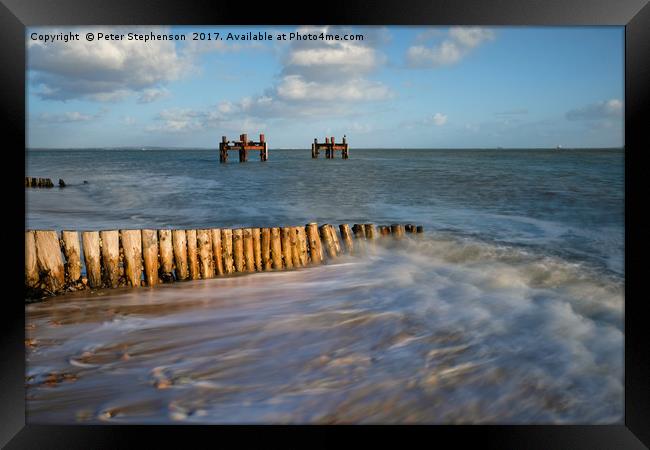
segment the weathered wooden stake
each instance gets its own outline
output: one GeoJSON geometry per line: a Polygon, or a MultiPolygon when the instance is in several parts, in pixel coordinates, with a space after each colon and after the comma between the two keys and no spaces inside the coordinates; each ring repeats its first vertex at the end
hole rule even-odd
{"type": "Polygon", "coordinates": [[[88,283],[91,288],[101,287],[102,283],[101,274],[100,243],[99,232],[95,231],[88,231],[86,232],[82,232],[82,243],[88,283]]]}
{"type": "Polygon", "coordinates": [[[120,276],[120,269],[119,264],[120,256],[119,233],[117,230],[106,230],[100,231],[101,247],[101,254],[104,277],[104,284],[109,287],[115,288],[119,286],[120,276]]]}
{"type": "Polygon", "coordinates": [[[416,227],[416,233],[419,234],[423,233],[423,226],[420,225],[416,227]]]}
{"type": "Polygon", "coordinates": [[[63,250],[66,262],[65,267],[67,275],[67,279],[71,282],[77,282],[81,276],[81,253],[79,233],[76,231],[62,231],[61,238],[63,245],[63,250]]]}
{"type": "Polygon", "coordinates": [[[391,232],[393,236],[397,239],[401,239],[404,235],[404,228],[402,225],[398,224],[392,224],[391,227],[391,232]]]}
{"type": "Polygon", "coordinates": [[[323,242],[325,248],[327,252],[328,257],[332,259],[336,258],[337,254],[336,253],[336,248],[330,230],[329,224],[323,224],[319,229],[321,238],[323,242]]]}
{"type": "Polygon", "coordinates": [[[189,272],[187,252],[187,238],[185,230],[173,230],[172,233],[173,250],[176,269],[175,271],[177,280],[185,280],[189,277],[189,272]]]}
{"type": "Polygon", "coordinates": [[[284,268],[289,269],[293,268],[293,263],[292,254],[290,233],[291,229],[290,227],[281,227],[281,239],[282,253],[284,264],[284,268]]]}
{"type": "Polygon", "coordinates": [[[309,263],[308,254],[308,248],[305,227],[296,227],[297,243],[298,243],[299,259],[300,265],[304,267],[309,263]]]}
{"type": "Polygon", "coordinates": [[[211,234],[209,230],[205,229],[197,230],[197,242],[199,266],[200,270],[200,275],[202,279],[209,279],[214,277],[214,270],[212,256],[212,251],[211,234]]]}
{"type": "Polygon", "coordinates": [[[221,229],[222,254],[224,271],[225,274],[231,274],[234,272],[233,257],[233,233],[231,229],[221,229]]]}
{"type": "Polygon", "coordinates": [[[300,256],[300,252],[298,240],[297,227],[289,227],[289,238],[291,249],[291,254],[292,262],[294,267],[301,267],[300,256]]]}
{"type": "Polygon", "coordinates": [[[158,242],[156,230],[150,229],[141,230],[142,249],[145,279],[147,286],[153,286],[157,285],[159,281],[158,276],[159,269],[158,254],[158,242]]]}
{"type": "Polygon", "coordinates": [[[283,269],[282,256],[281,236],[280,228],[276,227],[270,228],[270,240],[271,254],[273,269],[283,269]]]}
{"type": "Polygon", "coordinates": [[[160,267],[159,271],[160,279],[164,282],[170,282],[174,281],[173,270],[174,264],[172,240],[172,232],[168,229],[164,229],[162,230],[158,230],[158,236],[160,259],[160,267]]]}
{"type": "Polygon", "coordinates": [[[329,224],[328,227],[330,233],[335,247],[336,252],[337,256],[341,254],[341,246],[339,238],[336,229],[333,225],[329,224]]]}
{"type": "Polygon", "coordinates": [[[65,272],[58,235],[56,231],[35,231],[35,242],[37,259],[40,273],[45,289],[53,293],[63,289],[65,282],[65,272]]]}
{"type": "Polygon", "coordinates": [[[262,271],[263,269],[261,247],[261,232],[259,228],[252,228],[253,245],[253,249],[255,266],[255,271],[262,271]]]}
{"type": "Polygon", "coordinates": [[[235,229],[232,236],[233,246],[233,251],[234,263],[236,271],[240,273],[244,270],[243,244],[243,229],[235,229]]]}
{"type": "Polygon", "coordinates": [[[320,235],[319,234],[319,229],[317,223],[310,223],[306,225],[306,231],[308,242],[309,242],[310,260],[312,264],[321,264],[323,261],[323,253],[320,235]]]}
{"type": "Polygon", "coordinates": [[[354,252],[354,244],[352,238],[352,232],[350,226],[347,224],[340,224],[339,227],[342,240],[344,244],[345,248],[348,253],[353,254],[354,252]]]}
{"type": "Polygon", "coordinates": [[[211,229],[210,232],[211,233],[212,251],[214,264],[214,268],[216,276],[224,275],[224,270],[222,252],[221,229],[211,229]]]}
{"type": "Polygon", "coordinates": [[[31,288],[36,288],[39,283],[39,275],[35,240],[34,231],[25,231],[25,284],[31,288]]]}
{"type": "Polygon", "coordinates": [[[365,229],[364,225],[360,224],[354,224],[352,228],[352,230],[356,239],[364,239],[366,238],[365,233],[365,229]]]}
{"type": "Polygon", "coordinates": [[[366,239],[370,240],[374,240],[377,236],[376,228],[374,224],[364,224],[364,229],[366,237],[366,239]]]}
{"type": "Polygon", "coordinates": [[[187,247],[188,263],[190,279],[193,280],[200,279],[200,273],[198,260],[197,247],[197,240],[196,236],[197,234],[195,229],[186,230],[187,247]]]}
{"type": "Polygon", "coordinates": [[[244,264],[244,270],[248,272],[255,272],[255,261],[253,241],[252,230],[251,228],[246,228],[242,230],[243,234],[243,242],[244,264]]]}
{"type": "Polygon", "coordinates": [[[142,242],[140,230],[120,230],[122,245],[124,256],[124,267],[127,284],[133,287],[139,287],[142,283],[142,242]]]}
{"type": "Polygon", "coordinates": [[[261,250],[262,266],[264,271],[272,270],[271,247],[271,232],[270,228],[261,228],[261,250]]]}

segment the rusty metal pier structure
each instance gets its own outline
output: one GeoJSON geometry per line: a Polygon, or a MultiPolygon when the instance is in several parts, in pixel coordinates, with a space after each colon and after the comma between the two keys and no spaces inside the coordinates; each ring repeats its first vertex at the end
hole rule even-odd
{"type": "Polygon", "coordinates": [[[239,162],[248,162],[248,151],[254,151],[259,150],[260,157],[260,161],[268,161],[268,145],[263,134],[259,134],[259,142],[249,141],[247,134],[240,134],[240,141],[228,141],[226,136],[222,136],[222,140],[219,145],[220,155],[220,163],[226,163],[228,160],[228,151],[234,150],[239,152],[239,162]]]}
{"type": "Polygon", "coordinates": [[[312,158],[316,159],[319,155],[321,149],[325,149],[326,159],[334,159],[336,151],[341,151],[342,159],[349,159],[349,143],[348,145],[345,135],[342,139],[342,143],[336,143],[334,136],[330,137],[326,137],[324,143],[319,143],[315,137],[312,147],[312,158]]]}

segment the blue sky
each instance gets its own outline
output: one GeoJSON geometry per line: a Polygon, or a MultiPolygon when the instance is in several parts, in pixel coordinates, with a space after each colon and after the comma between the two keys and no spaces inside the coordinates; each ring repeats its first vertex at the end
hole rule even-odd
{"type": "Polygon", "coordinates": [[[216,27],[36,28],[27,30],[28,60],[27,82],[28,146],[62,148],[140,146],[217,147],[222,134],[231,139],[246,131],[251,137],[264,132],[271,148],[308,148],[315,137],[346,135],[352,147],[442,148],[491,147],[619,147],[623,145],[624,77],[624,27],[353,27],[216,27]],[[125,34],[130,32],[186,35],[186,41],[85,40],[87,32],[125,34]],[[362,34],[363,41],[276,40],[278,33],[362,34]],[[227,33],[248,33],[269,32],[274,41],[227,41],[227,33]],[[37,37],[70,32],[80,33],[80,42],[45,42],[37,37]],[[192,41],[192,32],[219,33],[222,40],[192,41]]]}

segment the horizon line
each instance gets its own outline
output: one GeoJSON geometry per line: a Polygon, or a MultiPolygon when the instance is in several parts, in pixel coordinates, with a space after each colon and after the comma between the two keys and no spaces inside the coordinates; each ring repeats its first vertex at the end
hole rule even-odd
{"type": "MultiPolygon", "coordinates": [[[[154,146],[118,146],[114,147],[25,147],[25,150],[122,150],[136,150],[140,149],[155,150],[212,150],[219,151],[218,147],[202,147],[154,146]]],[[[449,150],[547,150],[551,149],[556,151],[557,147],[353,147],[352,150],[449,150]]],[[[560,147],[561,150],[582,150],[597,149],[606,150],[604,149],[620,150],[625,149],[625,145],[621,146],[612,146],[596,147],[592,146],[586,147],[560,147]]],[[[309,147],[300,148],[298,147],[278,147],[276,148],[270,147],[269,150],[310,150],[309,147]]]]}

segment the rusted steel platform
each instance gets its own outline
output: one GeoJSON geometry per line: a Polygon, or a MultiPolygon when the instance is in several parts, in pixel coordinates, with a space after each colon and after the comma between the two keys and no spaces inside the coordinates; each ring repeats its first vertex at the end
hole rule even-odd
{"type": "Polygon", "coordinates": [[[349,143],[348,145],[345,135],[342,139],[342,143],[336,143],[334,136],[330,137],[326,137],[324,143],[319,143],[315,137],[312,147],[312,158],[318,158],[321,149],[325,149],[326,159],[334,159],[336,151],[341,151],[342,159],[349,159],[349,143]]]}
{"type": "Polygon", "coordinates": [[[248,140],[248,134],[240,134],[240,141],[228,141],[226,136],[222,136],[222,140],[219,145],[220,155],[220,163],[226,163],[228,159],[228,151],[239,151],[239,162],[248,162],[248,151],[260,151],[260,161],[268,161],[268,146],[264,134],[260,134],[258,142],[248,140]]]}

